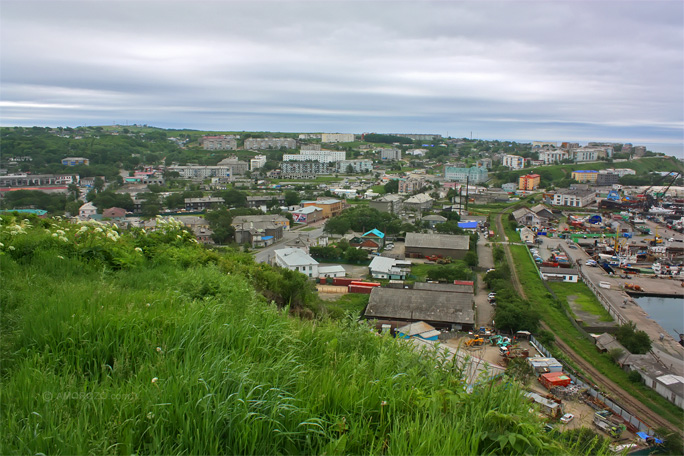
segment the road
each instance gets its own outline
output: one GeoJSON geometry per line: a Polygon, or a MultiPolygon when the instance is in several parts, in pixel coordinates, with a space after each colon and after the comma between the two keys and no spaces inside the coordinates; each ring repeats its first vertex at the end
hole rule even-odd
{"type": "MultiPolygon", "coordinates": [[[[596,388],[604,392],[617,403],[625,406],[624,409],[643,420],[648,425],[653,428],[661,426],[680,434],[683,430],[679,427],[664,419],[647,407],[601,373],[589,362],[577,354],[566,344],[561,339],[557,338],[555,342],[558,348],[575,363],[578,367],[591,376],[594,381],[598,384],[596,388]]],[[[496,218],[497,229],[505,242],[502,243],[509,263],[513,282],[515,288],[525,300],[527,297],[519,280],[504,230],[502,220],[503,213],[499,213],[496,218]]],[[[543,321],[541,326],[547,330],[552,330],[543,321]]]]}

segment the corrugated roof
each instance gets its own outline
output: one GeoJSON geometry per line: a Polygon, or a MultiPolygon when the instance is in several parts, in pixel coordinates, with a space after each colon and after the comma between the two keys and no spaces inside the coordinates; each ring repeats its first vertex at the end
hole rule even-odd
{"type": "Polygon", "coordinates": [[[410,323],[407,325],[396,329],[396,332],[399,332],[408,336],[414,336],[420,334],[426,333],[430,331],[435,331],[434,327],[422,321],[410,323]]]}
{"type": "Polygon", "coordinates": [[[385,234],[382,232],[374,228],[374,229],[371,230],[363,234],[363,236],[368,236],[372,234],[382,239],[383,238],[385,237],[385,234]]]}
{"type": "Polygon", "coordinates": [[[416,282],[413,286],[413,290],[439,291],[440,292],[463,293],[467,293],[474,294],[473,284],[468,285],[464,284],[431,283],[423,282],[416,282]]]}
{"type": "Polygon", "coordinates": [[[407,233],[405,241],[405,247],[426,248],[432,248],[450,250],[469,250],[470,239],[468,235],[464,235],[428,234],[418,233],[407,233]]]}
{"type": "Polygon", "coordinates": [[[578,271],[576,269],[572,268],[563,268],[545,267],[541,267],[539,271],[543,274],[569,275],[578,275],[578,271]]]}
{"type": "Polygon", "coordinates": [[[319,263],[301,249],[297,248],[287,248],[285,249],[276,250],[275,254],[282,259],[285,264],[289,266],[299,266],[314,265],[319,263]]]}
{"type": "Polygon", "coordinates": [[[466,293],[455,293],[418,290],[383,288],[377,287],[372,290],[365,314],[365,318],[377,318],[411,320],[416,321],[420,320],[449,323],[474,324],[473,296],[466,293]]]}

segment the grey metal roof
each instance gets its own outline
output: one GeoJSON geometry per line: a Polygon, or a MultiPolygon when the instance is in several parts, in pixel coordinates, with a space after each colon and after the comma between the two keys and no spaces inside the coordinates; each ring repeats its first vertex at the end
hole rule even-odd
{"type": "Polygon", "coordinates": [[[543,274],[548,274],[571,275],[578,275],[578,273],[577,269],[571,268],[563,268],[545,267],[541,267],[539,271],[543,274]]]}
{"type": "Polygon", "coordinates": [[[470,239],[468,235],[464,235],[428,234],[418,233],[407,233],[405,241],[405,247],[428,248],[432,248],[450,250],[469,250],[470,239]]]}
{"type": "Polygon", "coordinates": [[[437,283],[419,282],[415,282],[412,289],[417,290],[436,291],[441,292],[464,293],[470,293],[471,295],[474,293],[474,289],[473,285],[461,285],[445,283],[437,283]]]}
{"type": "Polygon", "coordinates": [[[384,288],[377,287],[372,290],[365,314],[365,318],[376,318],[431,321],[449,323],[474,324],[473,298],[471,294],[419,290],[384,288]]]}

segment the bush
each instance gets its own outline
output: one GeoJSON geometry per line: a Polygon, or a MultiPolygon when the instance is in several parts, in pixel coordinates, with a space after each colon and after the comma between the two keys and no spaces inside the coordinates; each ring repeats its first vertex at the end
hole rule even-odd
{"type": "Polygon", "coordinates": [[[628,378],[631,382],[639,384],[643,383],[643,379],[639,372],[637,371],[630,371],[628,374],[628,378]]]}
{"type": "Polygon", "coordinates": [[[636,354],[643,354],[648,353],[651,349],[651,341],[646,332],[636,329],[636,325],[633,321],[626,324],[620,325],[615,334],[616,339],[631,353],[636,354]]]}

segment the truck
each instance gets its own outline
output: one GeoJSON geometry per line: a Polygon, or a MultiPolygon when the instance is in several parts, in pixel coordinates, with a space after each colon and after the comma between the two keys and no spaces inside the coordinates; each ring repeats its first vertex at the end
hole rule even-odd
{"type": "Polygon", "coordinates": [[[595,413],[593,421],[594,425],[612,437],[618,439],[626,429],[626,426],[623,424],[618,424],[613,422],[608,419],[607,413],[611,413],[604,411],[600,411],[595,413]]]}

